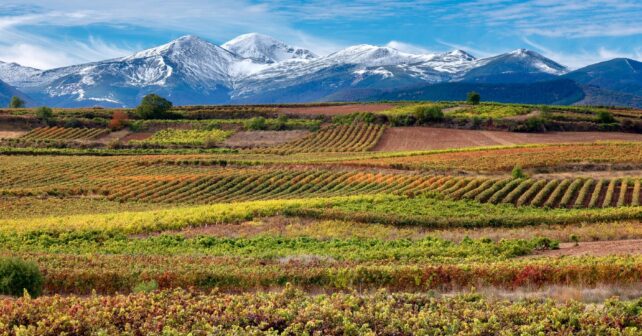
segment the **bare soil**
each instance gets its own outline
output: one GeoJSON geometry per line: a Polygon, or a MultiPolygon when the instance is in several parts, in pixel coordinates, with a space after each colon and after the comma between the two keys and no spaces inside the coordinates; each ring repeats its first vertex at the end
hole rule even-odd
{"type": "Polygon", "coordinates": [[[120,137],[120,141],[126,143],[132,140],[144,140],[150,137],[155,133],[152,132],[135,132],[137,133],[132,133],[128,134],[121,138],[120,137]]]}
{"type": "Polygon", "coordinates": [[[561,243],[559,250],[549,250],[541,252],[535,254],[535,256],[545,256],[549,257],[568,256],[597,256],[620,255],[642,255],[642,239],[636,239],[634,240],[597,241],[595,242],[581,242],[576,245],[575,243],[561,243]]]}
{"type": "Polygon", "coordinates": [[[8,139],[13,138],[17,138],[27,133],[27,131],[0,131],[0,139],[4,139],[2,138],[8,139]]]}
{"type": "Polygon", "coordinates": [[[592,142],[603,140],[630,141],[642,141],[642,134],[611,132],[558,132],[536,133],[523,133],[496,131],[467,130],[427,127],[395,127],[386,129],[382,137],[373,150],[380,151],[427,150],[485,146],[494,146],[524,144],[551,143],[592,142]]]}
{"type": "Polygon", "coordinates": [[[289,131],[244,131],[238,132],[232,135],[221,144],[226,147],[239,148],[257,147],[272,146],[282,144],[302,138],[310,134],[310,131],[300,130],[293,130],[289,131]]]}
{"type": "Polygon", "coordinates": [[[121,131],[117,131],[111,132],[107,134],[96,139],[96,142],[106,144],[110,143],[112,141],[116,140],[120,140],[131,134],[131,132],[127,130],[119,130],[121,131]]]}
{"type": "Polygon", "coordinates": [[[305,115],[309,116],[322,115],[329,116],[340,115],[344,115],[359,112],[377,112],[387,110],[395,107],[395,105],[389,104],[348,104],[346,105],[326,106],[304,107],[295,107],[279,108],[277,112],[295,115],[305,115]]]}

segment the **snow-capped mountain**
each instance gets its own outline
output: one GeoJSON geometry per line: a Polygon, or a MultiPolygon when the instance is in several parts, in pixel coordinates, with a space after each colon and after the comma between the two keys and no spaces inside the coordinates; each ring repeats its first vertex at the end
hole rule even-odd
{"type": "Polygon", "coordinates": [[[135,105],[145,93],[155,92],[165,95],[177,103],[189,104],[193,102],[204,103],[211,101],[227,100],[234,77],[256,68],[252,62],[218,46],[194,36],[184,36],[167,44],[142,51],[126,57],[104,61],[44,71],[28,77],[19,82],[19,87],[44,102],[56,105],[60,102],[73,105],[90,105],[101,104],[121,106],[135,105]]]}
{"type": "Polygon", "coordinates": [[[490,58],[478,59],[463,51],[459,50],[438,54],[410,54],[393,48],[368,45],[357,45],[320,57],[307,50],[293,47],[268,36],[253,33],[240,36],[220,46],[194,36],[184,36],[161,46],[149,49],[121,58],[42,71],[4,63],[0,64],[0,80],[5,80],[43,104],[58,106],[134,106],[146,93],[156,93],[167,97],[176,104],[190,104],[259,102],[296,102],[328,99],[336,94],[353,90],[382,90],[436,83],[463,81],[477,83],[493,83],[532,82],[556,77],[567,72],[566,68],[534,52],[522,49],[490,58]]]}
{"type": "Polygon", "coordinates": [[[0,61],[0,80],[11,85],[14,85],[22,79],[33,75],[37,73],[41,72],[41,70],[29,67],[25,67],[20,65],[16,63],[7,63],[0,61]]]}
{"type": "Polygon", "coordinates": [[[266,35],[255,33],[251,33],[241,35],[223,44],[221,47],[244,58],[250,59],[258,63],[263,63],[270,64],[292,59],[311,59],[317,57],[314,53],[305,49],[293,47],[266,35]]]}
{"type": "Polygon", "coordinates": [[[478,60],[469,71],[463,73],[460,80],[468,82],[499,83],[517,83],[530,82],[549,79],[562,75],[568,72],[567,68],[551,60],[536,52],[524,49],[518,49],[514,51],[496,56],[478,60]]]}

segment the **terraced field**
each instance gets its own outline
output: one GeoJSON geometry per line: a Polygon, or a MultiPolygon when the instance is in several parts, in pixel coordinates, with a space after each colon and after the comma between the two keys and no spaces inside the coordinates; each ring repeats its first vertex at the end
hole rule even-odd
{"type": "Polygon", "coordinates": [[[53,127],[43,127],[41,128],[37,128],[21,136],[21,139],[48,140],[89,140],[98,138],[110,132],[105,129],[75,128],[53,127]]]}
{"type": "MultiPolygon", "coordinates": [[[[437,136],[433,141],[444,149],[421,151],[375,151],[385,131],[395,129],[395,122],[413,123],[415,105],[409,104],[380,112],[378,103],[371,113],[349,105],[358,115],[347,114],[347,105],[318,106],[174,107],[173,112],[182,119],[166,121],[139,121],[119,132],[133,138],[150,132],[144,124],[163,124],[163,131],[137,145],[110,138],[110,146],[76,139],[96,139],[101,128],[35,128],[22,139],[4,140],[0,153],[0,335],[214,335],[218,334],[401,335],[549,335],[637,335],[641,329],[642,256],[637,250],[642,240],[642,175],[642,143],[625,137],[621,142],[592,142],[603,133],[591,133],[586,143],[558,143],[457,148],[437,136]],[[8,287],[4,267],[16,267],[31,280],[38,273],[43,281],[8,287]],[[337,119],[299,119],[289,122],[277,113],[287,110],[302,116],[343,114],[337,119]],[[289,125],[320,125],[320,129],[288,130],[289,125]],[[221,148],[231,133],[230,148],[221,148]],[[267,128],[262,117],[277,126],[267,128]]],[[[433,103],[448,109],[446,116],[496,118],[530,117],[533,106],[485,105],[463,109],[456,104],[433,103]]],[[[54,111],[56,118],[94,114],[109,121],[109,110],[54,111]]],[[[634,110],[621,112],[628,117],[637,115],[634,110]]],[[[592,114],[571,108],[573,114],[592,114]]]]}

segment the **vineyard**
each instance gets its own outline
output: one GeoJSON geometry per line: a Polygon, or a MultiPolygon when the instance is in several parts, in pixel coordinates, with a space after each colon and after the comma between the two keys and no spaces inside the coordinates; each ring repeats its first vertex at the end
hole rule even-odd
{"type": "Polygon", "coordinates": [[[98,138],[110,132],[105,129],[74,128],[52,127],[42,127],[29,132],[21,137],[22,139],[39,140],[90,140],[98,138]]]}
{"type": "Polygon", "coordinates": [[[221,142],[231,135],[234,132],[216,129],[210,130],[188,130],[166,129],[155,133],[149,138],[144,140],[132,141],[132,144],[166,145],[185,146],[202,146],[206,144],[210,144],[213,145],[221,142]]]}
{"type": "MultiPolygon", "coordinates": [[[[631,134],[609,137],[593,130],[585,142],[578,131],[572,143],[558,143],[559,135],[544,143],[499,143],[492,147],[458,147],[441,136],[422,140],[439,143],[442,149],[381,151],[380,144],[399,123],[406,129],[448,127],[452,121],[462,128],[474,117],[486,124],[518,121],[545,112],[553,118],[589,123],[604,109],[618,118],[639,118],[639,111],[592,108],[495,104],[466,105],[447,103],[364,104],[325,104],[173,107],[168,120],[140,119],[133,110],[119,110],[123,129],[108,131],[111,109],[56,109],[48,125],[25,122],[34,115],[31,109],[0,110],[0,124],[13,117],[20,121],[19,138],[3,140],[0,146],[0,335],[213,335],[222,334],[299,335],[638,335],[642,329],[642,251],[642,144],[631,134]],[[416,112],[418,106],[434,112],[442,109],[443,119],[430,126],[416,112]]],[[[491,138],[502,130],[482,134],[491,138]]],[[[413,139],[398,139],[401,145],[413,139]]]]}
{"type": "Polygon", "coordinates": [[[363,124],[359,125],[335,126],[325,128],[305,138],[293,142],[278,146],[261,149],[253,150],[253,152],[263,154],[279,154],[283,155],[297,153],[324,152],[359,152],[368,150],[375,145],[383,133],[385,127],[381,126],[363,124]]]}

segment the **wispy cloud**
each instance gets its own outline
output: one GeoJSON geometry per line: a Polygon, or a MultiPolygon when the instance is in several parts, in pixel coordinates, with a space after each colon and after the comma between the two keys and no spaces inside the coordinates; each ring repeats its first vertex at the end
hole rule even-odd
{"type": "Polygon", "coordinates": [[[540,52],[545,56],[554,60],[572,69],[576,69],[586,65],[609,60],[615,58],[621,58],[642,59],[642,48],[637,48],[631,51],[625,51],[603,47],[599,47],[594,50],[576,50],[570,53],[557,51],[551,49],[532,41],[528,38],[524,37],[523,42],[536,51],[540,52]]]}
{"type": "Polygon", "coordinates": [[[312,36],[291,27],[289,17],[275,11],[267,4],[258,4],[245,0],[220,0],[216,1],[194,0],[189,2],[174,0],[167,0],[161,4],[152,0],[95,0],[91,1],[69,0],[26,0],[0,5],[0,60],[17,62],[25,65],[47,68],[128,55],[143,46],[138,45],[132,46],[116,41],[107,41],[91,35],[84,37],[53,37],[46,34],[38,34],[33,31],[46,31],[51,28],[81,28],[91,26],[102,26],[117,30],[121,26],[131,30],[175,32],[179,35],[187,33],[195,34],[221,44],[226,41],[218,39],[231,38],[239,34],[257,30],[322,54],[335,51],[344,45],[319,37],[312,36]]]}
{"type": "Polygon", "coordinates": [[[396,49],[403,52],[414,54],[430,54],[435,53],[423,47],[412,44],[394,40],[388,42],[385,46],[388,47],[396,49]]]}

